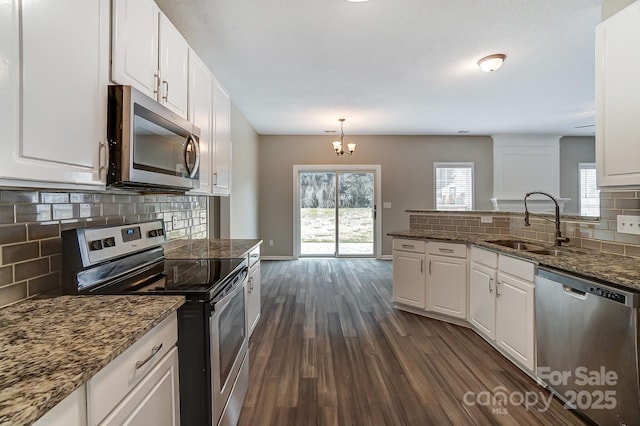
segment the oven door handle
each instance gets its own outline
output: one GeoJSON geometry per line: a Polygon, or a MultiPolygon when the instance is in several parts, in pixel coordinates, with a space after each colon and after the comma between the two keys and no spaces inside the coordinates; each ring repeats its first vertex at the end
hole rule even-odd
{"type": "Polygon", "coordinates": [[[237,285],[233,289],[232,291],[221,299],[216,301],[212,304],[213,308],[212,314],[223,309],[229,303],[231,299],[239,293],[239,292],[244,290],[244,284],[246,280],[248,273],[247,268],[244,268],[240,274],[244,276],[239,280],[237,285]]]}

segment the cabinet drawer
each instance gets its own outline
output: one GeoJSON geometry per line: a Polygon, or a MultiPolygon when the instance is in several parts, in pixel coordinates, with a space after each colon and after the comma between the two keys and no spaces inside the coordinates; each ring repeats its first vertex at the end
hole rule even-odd
{"type": "Polygon", "coordinates": [[[470,250],[470,254],[471,260],[495,269],[498,265],[498,254],[494,252],[476,247],[472,246],[470,250]]]}
{"type": "Polygon", "coordinates": [[[419,253],[426,253],[426,241],[420,240],[398,239],[393,239],[393,249],[396,250],[412,252],[419,253]]]}
{"type": "Polygon", "coordinates": [[[249,266],[251,267],[257,262],[260,260],[260,246],[257,246],[256,248],[250,251],[249,256],[249,266]]]}
{"type": "Polygon", "coordinates": [[[534,282],[535,267],[533,263],[500,254],[499,257],[499,270],[509,274],[523,279],[530,282],[534,282]]]}
{"type": "Polygon", "coordinates": [[[467,258],[467,248],[466,244],[452,243],[440,242],[432,241],[428,243],[428,253],[437,255],[462,258],[467,258]]]}
{"type": "Polygon", "coordinates": [[[177,341],[177,314],[173,313],[101,370],[87,382],[87,390],[88,422],[90,426],[99,424],[120,402],[153,368],[175,345],[177,341]],[[137,364],[143,362],[148,359],[143,365],[137,364]]]}

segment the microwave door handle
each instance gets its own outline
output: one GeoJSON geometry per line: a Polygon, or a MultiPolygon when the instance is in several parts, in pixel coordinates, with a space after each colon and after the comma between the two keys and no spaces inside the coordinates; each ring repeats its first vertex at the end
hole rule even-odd
{"type": "Polygon", "coordinates": [[[192,135],[189,135],[186,142],[184,146],[183,157],[185,167],[191,178],[194,178],[197,173],[199,168],[200,156],[199,145],[195,141],[192,135]],[[189,150],[189,146],[193,146],[193,150],[196,156],[195,161],[193,167],[190,167],[187,158],[189,150]]]}

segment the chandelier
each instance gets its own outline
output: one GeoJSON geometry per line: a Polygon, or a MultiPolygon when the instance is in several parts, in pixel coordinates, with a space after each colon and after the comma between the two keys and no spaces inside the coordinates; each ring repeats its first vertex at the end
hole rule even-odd
{"type": "MultiPolygon", "coordinates": [[[[344,145],[344,139],[343,124],[346,120],[344,117],[339,119],[341,126],[341,134],[339,142],[338,140],[332,142],[333,148],[337,156],[341,156],[345,154],[344,145]]],[[[347,143],[347,152],[352,155],[356,147],[356,143],[347,143]]]]}

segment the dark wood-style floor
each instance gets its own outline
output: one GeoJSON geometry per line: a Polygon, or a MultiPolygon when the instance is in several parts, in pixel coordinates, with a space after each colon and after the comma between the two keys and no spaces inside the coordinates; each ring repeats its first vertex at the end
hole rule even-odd
{"type": "Polygon", "coordinates": [[[498,424],[521,425],[569,425],[584,423],[554,398],[549,410],[544,411],[542,402],[526,411],[518,396],[528,392],[547,398],[549,394],[469,329],[395,310],[391,304],[392,262],[369,259],[306,259],[295,261],[262,261],[262,317],[250,341],[250,384],[239,422],[243,425],[483,425],[498,424]],[[503,405],[471,404],[501,393],[516,402],[503,405]]]}

